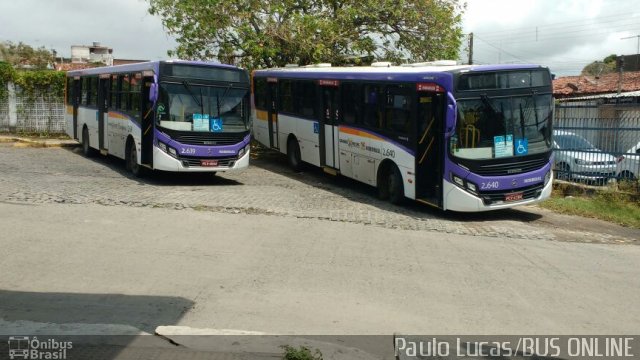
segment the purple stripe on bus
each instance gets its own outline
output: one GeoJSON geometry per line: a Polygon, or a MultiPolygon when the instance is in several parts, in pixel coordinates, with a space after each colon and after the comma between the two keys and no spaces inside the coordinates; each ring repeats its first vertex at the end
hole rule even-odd
{"type": "Polygon", "coordinates": [[[200,157],[205,158],[230,156],[237,155],[238,151],[250,143],[250,135],[248,135],[239,143],[233,145],[215,146],[207,146],[183,144],[172,139],[167,135],[155,128],[155,133],[156,141],[161,141],[169,146],[175,148],[179,155],[186,155],[190,157],[200,157]],[[183,151],[184,148],[187,151],[183,151]]]}
{"type": "Polygon", "coordinates": [[[463,179],[473,182],[477,186],[479,191],[482,192],[482,184],[497,182],[497,185],[493,184],[491,188],[485,191],[500,191],[511,190],[514,192],[518,192],[520,188],[526,187],[543,183],[547,172],[551,170],[552,159],[541,169],[524,173],[505,176],[491,176],[487,177],[478,175],[467,170],[452,162],[447,153],[445,160],[445,180],[452,182],[451,177],[451,173],[463,179]]]}

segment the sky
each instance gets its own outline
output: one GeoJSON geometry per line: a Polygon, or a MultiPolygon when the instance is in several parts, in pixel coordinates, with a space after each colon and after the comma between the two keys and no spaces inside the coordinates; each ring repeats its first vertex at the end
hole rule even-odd
{"type": "MultiPolygon", "coordinates": [[[[473,63],[534,63],[549,66],[557,76],[577,75],[586,64],[613,54],[637,54],[638,38],[620,39],[640,35],[640,8],[637,0],[467,0],[467,7],[463,16],[463,30],[465,34],[474,32],[473,63]]],[[[113,48],[114,57],[124,59],[158,60],[167,58],[166,52],[176,46],[175,40],[164,32],[160,18],[148,14],[148,1],[142,0],[0,0],[0,41],[23,42],[35,47],[43,46],[49,49],[54,49],[63,56],[70,57],[70,45],[89,45],[96,41],[113,48]]],[[[463,48],[460,60],[466,63],[468,54],[463,48]]]]}

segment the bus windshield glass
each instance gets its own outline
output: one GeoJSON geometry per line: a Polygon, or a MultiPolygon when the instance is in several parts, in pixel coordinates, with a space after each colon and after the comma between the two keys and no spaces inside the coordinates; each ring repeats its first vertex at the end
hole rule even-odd
{"type": "Polygon", "coordinates": [[[248,90],[232,88],[223,86],[207,86],[192,84],[184,80],[182,83],[162,83],[160,87],[160,94],[156,109],[157,113],[158,125],[164,128],[183,131],[210,132],[242,132],[248,130],[248,90]]]}
{"type": "Polygon", "coordinates": [[[492,159],[544,153],[550,151],[551,145],[552,98],[550,94],[538,95],[534,93],[529,95],[507,96],[497,96],[491,97],[483,95],[468,99],[462,99],[457,102],[457,117],[455,134],[451,138],[449,146],[450,153],[456,157],[466,159],[492,159]]]}

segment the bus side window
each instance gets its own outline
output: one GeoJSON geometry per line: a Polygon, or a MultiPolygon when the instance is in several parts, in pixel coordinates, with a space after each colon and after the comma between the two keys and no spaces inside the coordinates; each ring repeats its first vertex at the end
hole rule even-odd
{"type": "Polygon", "coordinates": [[[267,92],[266,83],[266,78],[254,78],[254,103],[256,109],[267,110],[267,103],[266,90],[267,92]]]}
{"type": "Polygon", "coordinates": [[[142,73],[135,73],[137,74],[132,74],[131,79],[131,86],[130,91],[131,105],[130,109],[131,111],[131,115],[139,121],[141,117],[141,93],[142,85],[141,87],[142,79],[142,73]]]}
{"type": "Polygon", "coordinates": [[[130,74],[121,75],[119,81],[121,82],[120,105],[120,110],[126,111],[130,109],[130,74]]]}
{"type": "Polygon", "coordinates": [[[111,109],[112,108],[117,108],[117,93],[118,89],[117,88],[117,77],[116,75],[112,75],[110,80],[109,101],[108,107],[111,109]]]}
{"type": "Polygon", "coordinates": [[[90,78],[87,77],[82,80],[82,90],[81,94],[82,94],[81,100],[81,104],[84,105],[88,105],[89,101],[90,91],[90,78]]]}
{"type": "Polygon", "coordinates": [[[74,103],[74,81],[72,77],[67,77],[66,90],[65,88],[66,94],[66,99],[67,105],[73,105],[74,103]]]}
{"type": "Polygon", "coordinates": [[[343,115],[342,120],[346,123],[350,124],[354,124],[360,122],[362,102],[361,97],[361,93],[359,88],[359,84],[353,83],[343,83],[341,91],[342,97],[343,111],[343,115]]]}
{"type": "Polygon", "coordinates": [[[364,97],[364,111],[363,124],[372,127],[376,128],[380,127],[381,114],[378,101],[380,93],[380,87],[372,85],[365,85],[363,93],[364,97]]]}

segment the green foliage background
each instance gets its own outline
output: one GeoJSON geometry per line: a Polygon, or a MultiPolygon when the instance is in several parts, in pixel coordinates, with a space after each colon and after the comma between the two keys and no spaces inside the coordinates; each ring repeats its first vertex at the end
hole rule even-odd
{"type": "Polygon", "coordinates": [[[37,96],[48,96],[57,97],[61,100],[64,95],[65,81],[65,72],[49,70],[31,70],[17,71],[9,64],[4,62],[0,62],[0,99],[4,99],[7,95],[7,83],[11,82],[20,87],[24,96],[25,94],[29,102],[33,102],[37,96]]]}
{"type": "Polygon", "coordinates": [[[357,64],[364,59],[388,60],[396,63],[425,61],[441,59],[457,59],[462,38],[461,17],[466,5],[458,0],[275,0],[271,1],[253,0],[149,0],[149,13],[161,16],[165,29],[177,38],[178,46],[168,55],[188,59],[216,59],[222,62],[240,65],[250,69],[281,66],[288,64],[305,65],[324,61],[336,65],[350,63],[357,64]]]}

